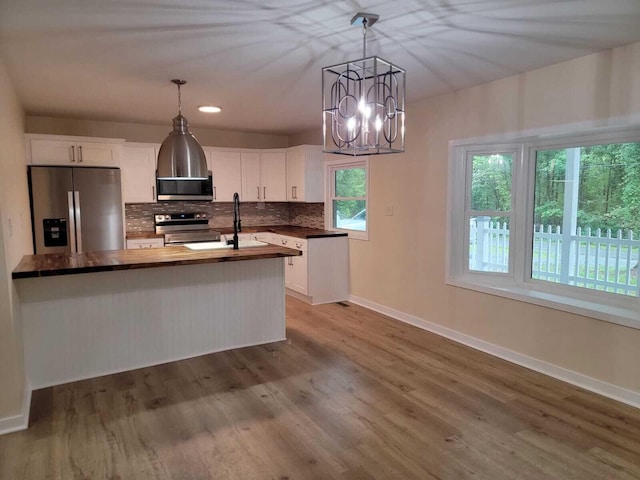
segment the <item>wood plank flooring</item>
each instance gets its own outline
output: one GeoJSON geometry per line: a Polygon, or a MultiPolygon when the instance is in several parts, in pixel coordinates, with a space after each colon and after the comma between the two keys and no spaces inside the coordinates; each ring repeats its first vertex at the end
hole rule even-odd
{"type": "Polygon", "coordinates": [[[288,341],[216,354],[36,391],[33,395],[30,430],[0,436],[0,479],[322,479],[348,480],[395,479],[640,479],[640,411],[528,370],[348,303],[312,307],[287,297],[288,341]]]}

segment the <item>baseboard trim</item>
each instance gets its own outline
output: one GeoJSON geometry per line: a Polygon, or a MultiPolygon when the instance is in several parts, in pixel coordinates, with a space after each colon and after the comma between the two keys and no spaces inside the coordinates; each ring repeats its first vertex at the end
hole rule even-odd
{"type": "Polygon", "coordinates": [[[27,429],[29,424],[29,419],[32,389],[26,386],[23,396],[24,402],[23,401],[22,413],[18,415],[10,417],[0,418],[0,435],[2,435],[27,429]]]}
{"type": "Polygon", "coordinates": [[[621,402],[640,409],[640,392],[635,392],[559,366],[507,349],[417,317],[351,294],[349,301],[356,304],[403,322],[433,333],[478,350],[568,383],[621,402]]]}

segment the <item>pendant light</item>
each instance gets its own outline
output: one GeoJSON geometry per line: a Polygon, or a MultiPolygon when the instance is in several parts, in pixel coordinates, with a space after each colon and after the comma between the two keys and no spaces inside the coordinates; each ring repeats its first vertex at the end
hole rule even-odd
{"type": "Polygon", "coordinates": [[[328,67],[322,68],[323,136],[323,152],[356,156],[404,152],[405,112],[405,70],[376,56],[366,57],[366,42],[367,28],[372,26],[379,18],[377,14],[358,13],[351,19],[351,25],[363,25],[363,58],[328,67]]]}
{"type": "Polygon", "coordinates": [[[181,86],[188,83],[184,80],[174,79],[170,81],[178,86],[178,96],[179,114],[173,120],[173,130],[163,142],[158,153],[157,170],[156,174],[158,179],[189,179],[200,180],[209,178],[205,154],[202,148],[189,129],[188,120],[181,114],[181,86]]]}

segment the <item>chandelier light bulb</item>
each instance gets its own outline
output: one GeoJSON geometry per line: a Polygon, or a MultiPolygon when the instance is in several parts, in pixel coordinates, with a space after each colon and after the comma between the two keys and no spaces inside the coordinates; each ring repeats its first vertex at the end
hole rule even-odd
{"type": "Polygon", "coordinates": [[[382,128],[383,124],[382,120],[379,115],[377,115],[375,121],[375,127],[376,131],[380,131],[382,128]]]}
{"type": "Polygon", "coordinates": [[[347,122],[347,127],[350,131],[354,131],[356,127],[356,120],[354,117],[350,117],[347,122]]]}
{"type": "Polygon", "coordinates": [[[359,102],[359,111],[363,114],[365,118],[369,118],[371,114],[371,107],[366,104],[365,101],[364,97],[362,97],[359,102]]]}

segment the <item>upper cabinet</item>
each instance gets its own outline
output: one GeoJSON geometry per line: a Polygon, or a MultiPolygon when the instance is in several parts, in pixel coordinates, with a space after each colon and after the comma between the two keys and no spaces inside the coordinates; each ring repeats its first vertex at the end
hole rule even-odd
{"type": "Polygon", "coordinates": [[[156,202],[156,180],[155,176],[157,153],[161,144],[135,143],[127,142],[122,146],[121,161],[122,194],[124,203],[152,203],[156,202]]]}
{"type": "Polygon", "coordinates": [[[105,139],[89,137],[78,137],[28,134],[26,136],[28,153],[30,164],[37,165],[91,166],[97,166],[118,167],[120,160],[120,150],[123,139],[105,139]]]}
{"type": "Polygon", "coordinates": [[[287,201],[286,188],[286,152],[284,151],[275,151],[261,152],[260,157],[260,170],[262,185],[262,201],[287,201]]]}
{"type": "Polygon", "coordinates": [[[324,176],[322,148],[318,146],[304,145],[287,149],[286,158],[287,200],[295,202],[324,202],[324,176]]]}
{"type": "Polygon", "coordinates": [[[275,150],[275,151],[249,152],[241,152],[242,179],[242,190],[241,201],[275,202],[287,201],[286,188],[286,155],[285,150],[275,150]]]}
{"type": "MultiPolygon", "coordinates": [[[[243,202],[324,202],[324,181],[323,156],[320,146],[303,145],[285,149],[257,150],[214,147],[203,147],[213,178],[213,202],[232,202],[234,193],[239,192],[243,202]]],[[[26,141],[29,163],[36,165],[93,166],[121,167],[123,199],[125,203],[155,203],[157,199],[155,171],[160,144],[127,142],[120,139],[33,134],[26,134],[26,141]]]]}
{"type": "Polygon", "coordinates": [[[237,192],[241,194],[242,188],[242,170],[241,153],[238,151],[224,150],[208,147],[204,147],[205,154],[207,158],[208,166],[212,172],[213,178],[213,202],[231,202],[233,199],[233,194],[237,192]]]}

